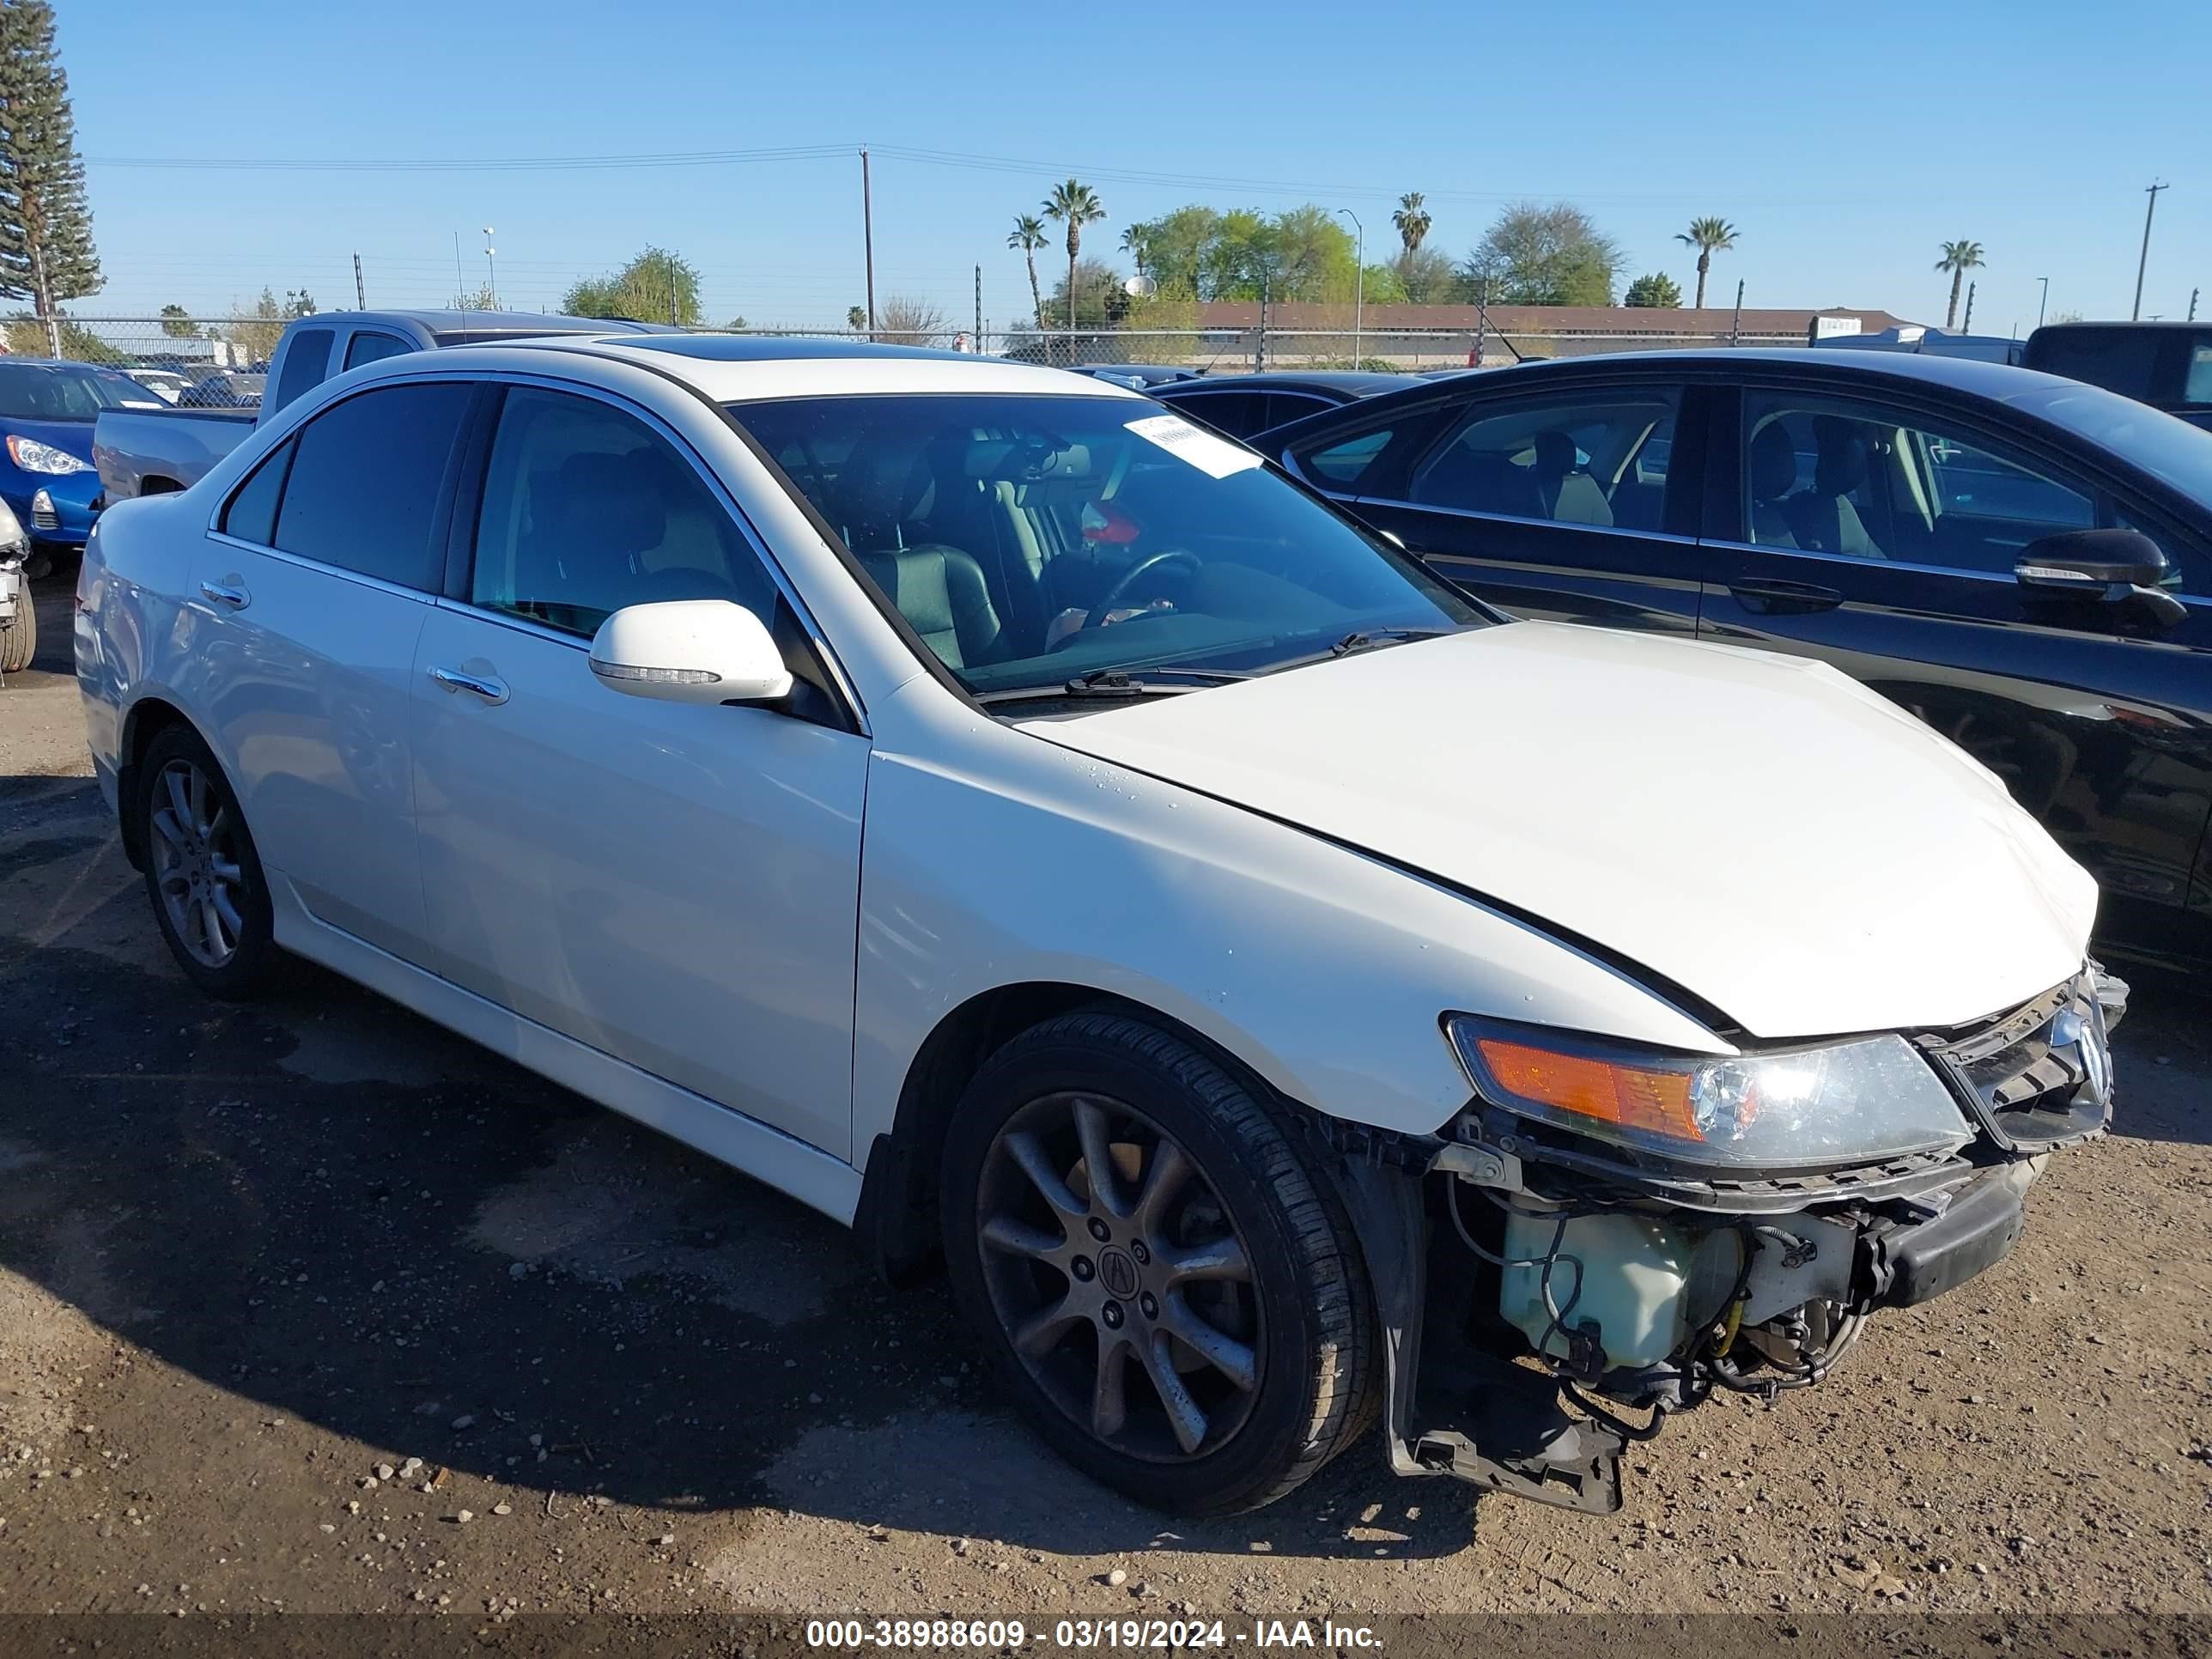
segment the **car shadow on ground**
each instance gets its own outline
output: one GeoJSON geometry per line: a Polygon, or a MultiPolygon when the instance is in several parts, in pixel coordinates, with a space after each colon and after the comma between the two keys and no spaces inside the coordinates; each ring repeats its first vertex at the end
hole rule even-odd
{"type": "Polygon", "coordinates": [[[2129,1012],[2113,1038],[2115,1099],[2112,1133],[2132,1139],[2202,1146],[2212,1145],[2212,1099],[2208,1099],[2203,1081],[2212,1072],[2212,1003],[2204,988],[2179,974],[2137,972],[2133,977],[2129,1012]]]}
{"type": "Polygon", "coordinates": [[[407,1456],[506,1485],[698,1513],[762,1504],[858,1523],[935,1531],[1069,1554],[1174,1547],[1274,1555],[1446,1554],[1466,1545],[1471,1525],[1465,1488],[1391,1478],[1371,1437],[1275,1510],[1228,1522],[1176,1522],[1119,1499],[1062,1465],[999,1406],[940,1285],[896,1293],[878,1281],[843,1227],[305,963],[274,1006],[234,1008],[199,998],[171,967],[87,783],[0,823],[0,1073],[12,1104],[0,1122],[0,1262],[171,1367],[359,1443],[358,1465],[330,1471],[334,1487],[407,1456]],[[80,896],[59,910],[47,898],[65,886],[80,896]]]}

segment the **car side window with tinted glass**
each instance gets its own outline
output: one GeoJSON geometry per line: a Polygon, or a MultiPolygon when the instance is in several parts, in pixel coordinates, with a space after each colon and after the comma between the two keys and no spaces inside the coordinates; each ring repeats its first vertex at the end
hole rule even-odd
{"type": "Polygon", "coordinates": [[[283,408],[326,378],[335,332],[328,328],[296,329],[283,352],[283,365],[272,408],[283,408]]]}
{"type": "Polygon", "coordinates": [[[343,367],[347,369],[413,351],[416,348],[410,342],[391,333],[357,331],[350,337],[346,349],[343,367]]]}
{"type": "Polygon", "coordinates": [[[476,538],[471,592],[472,603],[588,638],[612,611],[632,604],[699,599],[731,599],[773,625],[776,595],[772,579],[725,507],[693,465],[638,418],[593,398],[517,386],[507,394],[489,453],[476,538]]]}
{"type": "Polygon", "coordinates": [[[307,422],[293,441],[295,452],[282,495],[273,544],[283,550],[404,586],[434,592],[441,585],[442,548],[433,549],[432,534],[445,476],[474,386],[458,381],[379,387],[347,398],[307,422]]]}
{"type": "Polygon", "coordinates": [[[1745,521],[1748,540],[1756,544],[1869,560],[1894,561],[2010,575],[2024,547],[2043,536],[2098,525],[2098,508],[2091,495],[1995,441],[1910,410],[1891,410],[1858,402],[1756,392],[1746,399],[1745,521]]]}
{"type": "Polygon", "coordinates": [[[1644,531],[1659,530],[1664,496],[1664,456],[1671,448],[1678,397],[1669,389],[1597,393],[1535,403],[1480,404],[1414,469],[1406,496],[1414,505],[1474,511],[1516,519],[1644,531]]]}
{"type": "Polygon", "coordinates": [[[1324,443],[1316,447],[1291,453],[1294,459],[1310,478],[1327,488],[1354,489],[1393,440],[1394,430],[1387,428],[1364,433],[1351,438],[1324,443]]]}
{"type": "Polygon", "coordinates": [[[262,460],[227,502],[218,527],[222,532],[262,546],[272,545],[278,505],[293,454],[294,444],[287,440],[262,460]]]}

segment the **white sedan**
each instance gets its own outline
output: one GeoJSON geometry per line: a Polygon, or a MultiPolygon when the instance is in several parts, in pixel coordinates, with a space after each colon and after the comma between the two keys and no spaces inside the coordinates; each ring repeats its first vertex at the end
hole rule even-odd
{"type": "Polygon", "coordinates": [[[2118,988],[2086,961],[2095,889],[1989,774],[1890,705],[1820,665],[1645,636],[1507,620],[1463,597],[1252,453],[1102,381],[972,357],[829,343],[624,334],[392,358],[319,386],[183,493],[121,503],[99,521],[84,560],[75,641],[94,762],[180,970],[213,995],[247,996],[307,957],[852,1224],[894,1273],[944,1261],[1012,1401],[1068,1458],[1164,1509],[1218,1512],[1279,1497],[1382,1415],[1393,1466],[1599,1510],[1618,1503],[1619,1408],[1683,1409],[1719,1388],[1772,1392],[1820,1380],[1875,1309],[1939,1295],[2007,1253],[2044,1155],[2104,1128],[2118,988]]]}

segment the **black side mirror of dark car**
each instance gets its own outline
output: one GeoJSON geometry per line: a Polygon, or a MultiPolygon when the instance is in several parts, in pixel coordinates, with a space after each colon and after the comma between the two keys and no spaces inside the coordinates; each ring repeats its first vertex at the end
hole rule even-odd
{"type": "Polygon", "coordinates": [[[2141,606],[2159,626],[2172,626],[2187,615],[2180,601],[2160,585],[2171,574],[2169,564],[2156,544],[2141,532],[2130,529],[2085,529],[2062,532],[2039,538],[2022,550],[2015,566],[2016,580],[2036,598],[2141,606]]]}

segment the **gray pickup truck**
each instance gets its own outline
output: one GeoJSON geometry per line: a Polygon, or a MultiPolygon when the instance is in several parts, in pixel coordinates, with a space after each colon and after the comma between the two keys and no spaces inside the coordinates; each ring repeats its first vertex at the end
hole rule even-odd
{"type": "Polygon", "coordinates": [[[241,441],[252,427],[333,374],[378,360],[412,351],[557,334],[668,331],[666,325],[556,314],[468,310],[315,313],[287,325],[270,363],[265,396],[258,409],[176,408],[104,411],[94,428],[94,454],[106,502],[187,489],[241,441]]]}

